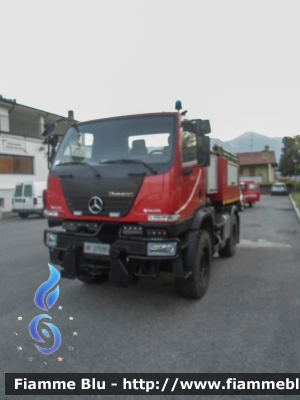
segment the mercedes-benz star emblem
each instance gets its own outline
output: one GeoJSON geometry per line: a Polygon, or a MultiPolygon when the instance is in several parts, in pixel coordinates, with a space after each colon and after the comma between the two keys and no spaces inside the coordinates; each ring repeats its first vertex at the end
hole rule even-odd
{"type": "Polygon", "coordinates": [[[88,207],[91,213],[95,214],[99,214],[102,210],[103,206],[103,202],[101,198],[94,196],[89,200],[89,202],[88,207]]]}

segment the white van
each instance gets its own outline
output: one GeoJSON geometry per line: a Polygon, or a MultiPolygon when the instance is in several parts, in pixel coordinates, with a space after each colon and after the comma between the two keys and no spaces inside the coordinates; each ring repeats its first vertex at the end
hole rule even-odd
{"type": "Polygon", "coordinates": [[[43,217],[44,206],[43,208],[43,192],[46,188],[47,182],[28,181],[24,182],[17,183],[15,189],[14,194],[12,200],[12,212],[18,213],[21,218],[27,218],[31,214],[38,214],[43,217]]]}

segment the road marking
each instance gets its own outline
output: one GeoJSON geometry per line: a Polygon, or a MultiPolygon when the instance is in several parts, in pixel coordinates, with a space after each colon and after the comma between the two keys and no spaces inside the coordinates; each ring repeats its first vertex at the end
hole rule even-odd
{"type": "Polygon", "coordinates": [[[291,248],[292,246],[288,244],[279,243],[264,241],[261,239],[257,242],[250,240],[245,239],[241,239],[239,245],[239,247],[250,248],[291,248]]]}

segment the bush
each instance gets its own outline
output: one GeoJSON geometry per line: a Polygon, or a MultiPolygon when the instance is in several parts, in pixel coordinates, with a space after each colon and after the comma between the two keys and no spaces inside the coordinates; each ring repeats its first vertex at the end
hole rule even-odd
{"type": "Polygon", "coordinates": [[[300,209],[300,194],[299,192],[297,193],[292,193],[291,195],[296,204],[299,209],[300,209]]]}

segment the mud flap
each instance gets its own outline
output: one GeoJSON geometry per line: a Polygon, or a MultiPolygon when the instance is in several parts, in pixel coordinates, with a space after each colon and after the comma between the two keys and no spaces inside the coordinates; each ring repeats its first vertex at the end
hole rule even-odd
{"type": "Polygon", "coordinates": [[[181,257],[172,261],[173,269],[173,273],[175,278],[178,279],[186,279],[190,276],[192,272],[184,266],[182,257],[181,257]]]}
{"type": "Polygon", "coordinates": [[[122,261],[119,256],[121,252],[121,251],[117,249],[113,249],[112,254],[111,261],[110,276],[110,280],[112,284],[118,287],[128,287],[129,283],[129,274],[122,261]]]}
{"type": "Polygon", "coordinates": [[[198,237],[198,231],[194,230],[190,230],[188,233],[187,244],[189,245],[183,251],[180,257],[172,261],[173,267],[173,272],[176,279],[187,279],[192,273],[191,269],[191,265],[193,265],[193,260],[195,255],[195,251],[198,237]]]}

